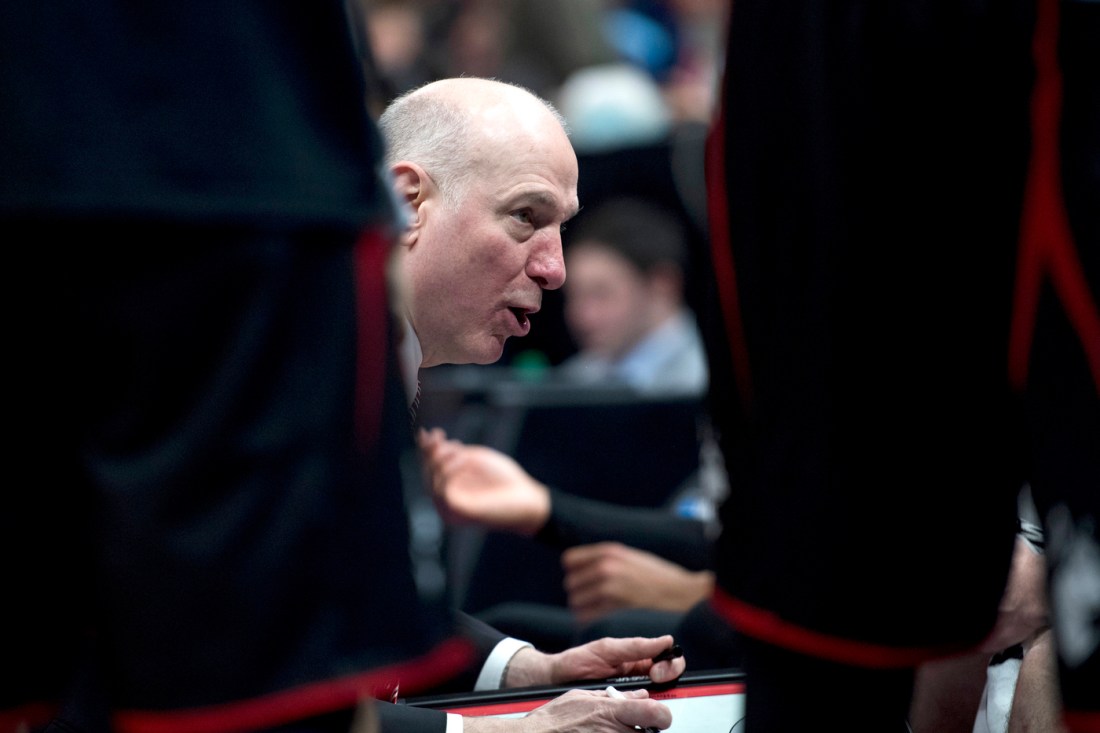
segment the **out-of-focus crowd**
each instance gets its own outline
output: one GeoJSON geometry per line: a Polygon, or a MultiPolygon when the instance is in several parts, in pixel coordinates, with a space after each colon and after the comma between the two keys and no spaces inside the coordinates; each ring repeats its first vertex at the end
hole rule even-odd
{"type": "Polygon", "coordinates": [[[369,29],[369,44],[382,94],[390,97],[432,80],[460,75],[489,77],[520,84],[555,103],[570,124],[573,142],[579,153],[659,139],[679,121],[709,122],[719,76],[727,0],[466,0],[359,0],[369,29]]]}

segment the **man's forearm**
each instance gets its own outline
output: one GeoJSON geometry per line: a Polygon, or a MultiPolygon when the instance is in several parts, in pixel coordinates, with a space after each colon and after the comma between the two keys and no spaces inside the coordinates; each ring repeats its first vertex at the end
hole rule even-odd
{"type": "Polygon", "coordinates": [[[554,684],[551,667],[548,655],[531,647],[527,647],[518,651],[513,655],[506,668],[502,680],[502,686],[508,688],[523,687],[554,684]]]}
{"type": "Polygon", "coordinates": [[[604,541],[615,541],[645,550],[692,570],[708,569],[712,566],[711,544],[706,537],[704,523],[698,520],[675,516],[663,509],[623,506],[576,496],[554,489],[550,489],[551,505],[550,518],[534,537],[550,546],[562,549],[573,546],[604,541]]]}

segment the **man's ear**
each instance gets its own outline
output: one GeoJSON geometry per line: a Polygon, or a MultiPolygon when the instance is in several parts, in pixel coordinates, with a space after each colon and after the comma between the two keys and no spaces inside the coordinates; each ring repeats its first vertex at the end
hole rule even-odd
{"type": "Polygon", "coordinates": [[[420,165],[406,161],[400,161],[391,167],[394,188],[398,199],[407,206],[408,225],[402,236],[402,243],[411,246],[416,242],[425,212],[423,205],[432,194],[435,184],[420,165]]]}

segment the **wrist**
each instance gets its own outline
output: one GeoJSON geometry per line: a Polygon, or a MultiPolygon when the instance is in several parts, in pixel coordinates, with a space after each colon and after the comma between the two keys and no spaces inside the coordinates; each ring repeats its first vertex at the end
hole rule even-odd
{"type": "Polygon", "coordinates": [[[551,514],[551,496],[548,487],[540,483],[533,482],[529,489],[529,493],[531,497],[531,510],[525,522],[519,529],[520,534],[531,537],[537,535],[549,521],[551,514]]]}
{"type": "Polygon", "coordinates": [[[516,652],[508,662],[502,677],[502,687],[507,688],[523,687],[553,684],[552,665],[552,656],[538,651],[531,647],[526,647],[516,652]]]}
{"type": "Polygon", "coordinates": [[[518,733],[528,729],[524,719],[508,719],[474,716],[463,716],[463,733],[518,733]]]}
{"type": "Polygon", "coordinates": [[[714,574],[709,571],[688,571],[683,574],[680,581],[664,589],[665,592],[650,602],[654,607],[662,610],[679,611],[686,611],[699,602],[707,599],[712,595],[714,586],[714,574]]]}
{"type": "Polygon", "coordinates": [[[697,590],[699,595],[697,600],[703,600],[708,598],[712,595],[715,585],[715,574],[711,571],[705,570],[695,573],[695,581],[697,590]]]}

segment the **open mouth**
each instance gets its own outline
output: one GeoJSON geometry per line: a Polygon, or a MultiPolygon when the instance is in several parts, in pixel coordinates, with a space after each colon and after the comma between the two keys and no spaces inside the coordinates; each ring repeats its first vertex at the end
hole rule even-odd
{"type": "Polygon", "coordinates": [[[517,307],[509,307],[509,309],[513,314],[520,326],[525,329],[527,328],[529,323],[528,314],[525,309],[517,307]]]}

